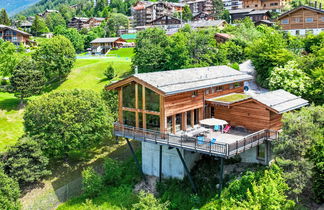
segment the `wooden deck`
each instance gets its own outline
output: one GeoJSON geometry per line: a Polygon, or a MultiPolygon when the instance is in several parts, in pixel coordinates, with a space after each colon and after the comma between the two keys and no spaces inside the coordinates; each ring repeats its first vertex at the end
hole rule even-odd
{"type": "Polygon", "coordinates": [[[228,134],[223,134],[219,132],[213,132],[207,135],[204,144],[198,144],[197,139],[193,137],[187,137],[178,135],[162,133],[158,131],[151,130],[132,127],[115,123],[114,126],[114,135],[127,138],[145,142],[150,142],[162,145],[166,145],[170,147],[180,148],[186,150],[215,156],[228,158],[261,144],[266,140],[273,140],[277,138],[277,132],[269,130],[264,129],[251,134],[243,132],[235,131],[228,134]],[[210,143],[211,138],[213,138],[216,137],[216,143],[210,143]]]}

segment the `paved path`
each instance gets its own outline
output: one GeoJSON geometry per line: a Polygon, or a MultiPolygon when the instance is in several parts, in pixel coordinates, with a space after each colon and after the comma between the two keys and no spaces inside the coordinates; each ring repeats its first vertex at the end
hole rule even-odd
{"type": "Polygon", "coordinates": [[[252,96],[256,95],[257,94],[268,92],[270,90],[261,87],[257,85],[255,79],[256,73],[254,67],[251,62],[252,61],[248,60],[239,65],[240,67],[240,71],[247,74],[251,75],[255,78],[254,79],[248,82],[245,82],[245,86],[248,86],[249,88],[249,89],[246,93],[252,96]]]}

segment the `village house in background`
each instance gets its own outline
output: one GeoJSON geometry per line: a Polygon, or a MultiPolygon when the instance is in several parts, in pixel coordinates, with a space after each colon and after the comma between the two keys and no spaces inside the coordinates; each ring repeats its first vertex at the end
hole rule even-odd
{"type": "Polygon", "coordinates": [[[281,12],[283,8],[287,5],[288,5],[291,0],[242,0],[243,2],[243,8],[248,8],[258,10],[270,10],[276,12],[281,12]]]}
{"type": "Polygon", "coordinates": [[[27,21],[24,21],[20,22],[20,23],[19,27],[24,31],[30,33],[31,31],[32,23],[26,20],[27,21]]]}
{"type": "MultiPolygon", "coordinates": [[[[272,158],[271,153],[271,142],[277,139],[277,133],[281,128],[282,113],[297,109],[308,104],[306,100],[282,90],[278,90],[260,94],[253,97],[244,93],[244,82],[252,80],[253,77],[226,66],[207,67],[147,73],[135,74],[117,82],[107,85],[106,90],[118,90],[118,121],[114,125],[114,135],[118,137],[125,137],[132,152],[133,150],[128,138],[142,142],[142,164],[140,168],[145,174],[162,177],[183,178],[186,174],[190,177],[189,170],[194,166],[195,162],[204,155],[209,155],[219,159],[222,169],[224,159],[238,155],[242,158],[242,162],[269,164],[272,158]]],[[[222,181],[222,171],[220,176],[222,181]]]]}
{"type": "Polygon", "coordinates": [[[59,13],[59,11],[57,10],[50,10],[46,9],[43,13],[40,13],[37,15],[43,18],[46,18],[48,14],[55,13],[59,13]]]}
{"type": "Polygon", "coordinates": [[[185,1],[180,3],[166,2],[158,1],[160,2],[141,1],[137,2],[131,9],[133,18],[133,24],[136,28],[136,26],[143,26],[153,24],[162,20],[162,22],[170,22],[170,24],[174,24],[174,22],[178,22],[182,17],[175,18],[175,15],[178,13],[179,16],[183,9],[187,4],[189,6],[195,19],[199,20],[204,19],[211,19],[206,17],[213,13],[213,5],[211,0],[195,0],[193,1],[185,1]]]}
{"type": "Polygon", "coordinates": [[[251,18],[253,22],[257,22],[263,20],[269,20],[271,19],[271,15],[269,10],[264,10],[246,9],[239,9],[237,10],[231,10],[229,11],[231,20],[231,23],[233,23],[233,21],[240,19],[245,19],[243,18],[249,17],[251,18]]]}
{"type": "Polygon", "coordinates": [[[91,46],[92,53],[95,54],[105,54],[109,52],[112,49],[120,48],[127,44],[128,47],[126,40],[125,40],[120,37],[111,37],[109,38],[98,38],[90,42],[91,46]]]}
{"type": "Polygon", "coordinates": [[[26,45],[30,45],[34,43],[34,42],[30,40],[30,36],[32,35],[28,33],[17,29],[9,26],[1,25],[0,26],[0,38],[1,38],[6,41],[12,42],[13,44],[18,46],[18,45],[22,44],[26,46],[26,45]]]}
{"type": "Polygon", "coordinates": [[[317,2],[315,3],[316,7],[304,6],[300,6],[281,15],[277,18],[278,22],[278,23],[282,28],[282,30],[286,31],[293,35],[305,35],[308,33],[318,34],[323,31],[324,31],[324,10],[320,7],[322,6],[321,4],[317,5],[317,2]]]}
{"type": "Polygon", "coordinates": [[[243,5],[242,0],[223,0],[224,8],[227,10],[229,10],[242,9],[243,5]]]}
{"type": "Polygon", "coordinates": [[[89,29],[95,27],[100,26],[100,25],[105,19],[106,18],[92,17],[94,18],[80,17],[73,17],[68,24],[68,27],[71,28],[77,28],[75,29],[80,30],[84,28],[89,29]]]}

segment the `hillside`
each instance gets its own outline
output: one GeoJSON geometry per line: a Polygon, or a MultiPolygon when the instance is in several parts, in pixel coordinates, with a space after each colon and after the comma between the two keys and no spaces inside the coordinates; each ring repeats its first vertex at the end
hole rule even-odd
{"type": "Polygon", "coordinates": [[[27,8],[27,7],[32,5],[39,1],[40,0],[4,0],[0,1],[0,8],[5,8],[9,14],[9,15],[13,15],[27,8]]]}

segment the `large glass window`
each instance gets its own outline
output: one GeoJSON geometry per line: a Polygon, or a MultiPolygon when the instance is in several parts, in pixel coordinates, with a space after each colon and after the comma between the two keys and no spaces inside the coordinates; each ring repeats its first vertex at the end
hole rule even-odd
{"type": "Polygon", "coordinates": [[[167,117],[167,130],[170,134],[172,131],[172,116],[168,116],[170,117],[167,117]]]}
{"type": "Polygon", "coordinates": [[[133,82],[123,87],[123,94],[122,92],[123,100],[123,107],[134,108],[135,108],[135,82],[134,84],[133,82]]]}
{"type": "Polygon", "coordinates": [[[143,92],[142,93],[143,88],[142,85],[138,84],[138,108],[141,109],[142,109],[142,103],[143,105],[142,100],[143,96],[142,98],[143,92]]]}
{"type": "Polygon", "coordinates": [[[195,109],[194,112],[194,122],[195,126],[197,124],[199,124],[199,109],[195,109]]]}
{"type": "Polygon", "coordinates": [[[123,111],[123,123],[126,125],[135,127],[136,125],[135,116],[135,112],[127,111],[123,111]]]}
{"type": "Polygon", "coordinates": [[[181,130],[181,129],[182,125],[181,127],[182,123],[182,115],[180,114],[176,114],[176,132],[181,130]]]}
{"type": "Polygon", "coordinates": [[[186,115],[187,113],[187,128],[191,128],[191,111],[187,111],[186,115]]]}
{"type": "Polygon", "coordinates": [[[257,159],[264,160],[265,160],[265,154],[266,150],[265,152],[266,149],[265,144],[261,144],[257,146],[257,159]]]}
{"type": "Polygon", "coordinates": [[[146,87],[145,92],[146,106],[146,110],[155,111],[159,112],[160,108],[159,105],[160,107],[160,96],[158,94],[151,90],[147,88],[146,87]]]}
{"type": "Polygon", "coordinates": [[[140,112],[138,112],[138,116],[139,128],[143,128],[143,114],[140,112]]]}
{"type": "Polygon", "coordinates": [[[160,130],[160,117],[157,115],[146,114],[146,125],[147,129],[154,130],[160,130]]]}

